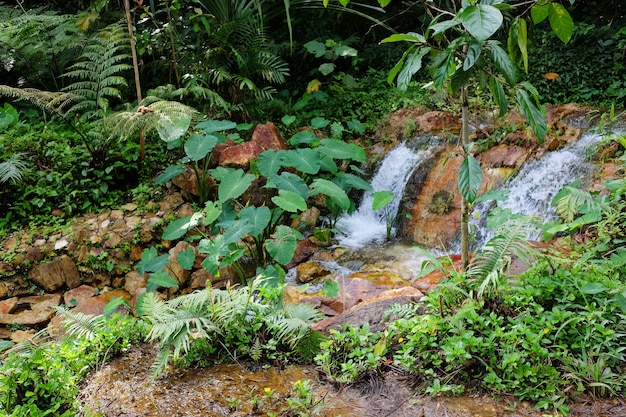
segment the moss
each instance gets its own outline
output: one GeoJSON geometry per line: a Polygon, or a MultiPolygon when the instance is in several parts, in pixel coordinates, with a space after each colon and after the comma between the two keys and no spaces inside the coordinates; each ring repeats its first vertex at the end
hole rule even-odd
{"type": "Polygon", "coordinates": [[[433,195],[431,203],[428,207],[428,211],[434,214],[441,215],[449,213],[452,209],[453,194],[445,190],[440,190],[433,195]]]}

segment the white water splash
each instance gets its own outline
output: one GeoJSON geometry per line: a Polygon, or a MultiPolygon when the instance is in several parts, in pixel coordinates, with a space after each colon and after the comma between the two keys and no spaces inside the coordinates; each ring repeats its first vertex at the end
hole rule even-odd
{"type": "Polygon", "coordinates": [[[366,193],[358,209],[352,214],[341,217],[337,222],[337,228],[340,232],[336,236],[340,246],[358,248],[370,243],[380,243],[386,239],[387,223],[387,212],[390,219],[395,219],[405,187],[412,172],[417,167],[432,154],[430,149],[419,151],[412,150],[403,143],[399,145],[386,154],[371,182],[373,190],[366,193]],[[376,212],[372,210],[372,193],[385,190],[393,193],[395,199],[386,207],[376,212]]]}

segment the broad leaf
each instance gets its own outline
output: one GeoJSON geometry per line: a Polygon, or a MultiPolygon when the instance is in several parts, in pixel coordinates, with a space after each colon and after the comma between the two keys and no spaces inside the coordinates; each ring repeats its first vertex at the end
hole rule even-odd
{"type": "Polygon", "coordinates": [[[263,230],[267,227],[270,221],[271,217],[271,212],[269,208],[265,206],[256,207],[254,206],[248,206],[240,211],[240,219],[249,223],[251,227],[250,234],[257,236],[261,234],[263,230]]]}
{"type": "Polygon", "coordinates": [[[207,226],[211,224],[218,219],[222,212],[221,204],[218,202],[208,201],[205,205],[203,212],[204,217],[203,222],[204,225],[207,226]]]}
{"type": "Polygon", "coordinates": [[[345,173],[337,173],[335,179],[343,189],[349,191],[354,189],[359,190],[364,190],[368,191],[372,189],[370,183],[362,178],[350,173],[345,173]]]}
{"type": "Polygon", "coordinates": [[[336,184],[330,181],[325,179],[318,178],[313,181],[310,188],[313,191],[309,194],[313,195],[320,194],[324,194],[335,202],[340,208],[344,210],[348,210],[350,206],[350,200],[348,196],[344,190],[336,184]]]}
{"type": "Polygon", "coordinates": [[[496,41],[490,41],[489,46],[490,54],[493,64],[504,77],[508,83],[512,85],[516,84],[518,77],[518,71],[516,66],[509,56],[506,51],[499,46],[496,41]]]}
{"type": "Polygon", "coordinates": [[[166,142],[171,142],[181,137],[188,129],[191,122],[191,117],[183,114],[178,114],[175,116],[167,116],[161,112],[162,115],[158,121],[156,129],[161,139],[166,142]]]}
{"type": "Polygon", "coordinates": [[[372,205],[372,210],[377,211],[387,206],[393,201],[394,197],[393,193],[387,190],[382,190],[384,191],[380,191],[372,193],[373,200],[372,205]]]}
{"type": "Polygon", "coordinates": [[[176,220],[170,223],[167,227],[163,234],[162,238],[165,240],[175,240],[180,238],[186,234],[190,230],[198,225],[202,217],[202,212],[196,212],[191,216],[187,216],[176,220]]]}
{"type": "Polygon", "coordinates": [[[481,4],[466,6],[458,15],[458,17],[467,31],[476,39],[481,43],[493,35],[501,26],[503,22],[503,17],[501,12],[493,6],[481,4]]]}
{"type": "Polygon", "coordinates": [[[162,272],[156,272],[151,274],[147,282],[146,289],[147,292],[151,292],[156,290],[161,287],[166,288],[171,288],[176,287],[180,284],[176,279],[172,277],[166,272],[160,271],[162,272]]]}
{"type": "Polygon", "coordinates": [[[336,280],[332,279],[327,279],[324,283],[324,284],[321,290],[325,295],[326,297],[331,298],[337,297],[339,294],[339,284],[336,280]]]}
{"type": "Polygon", "coordinates": [[[311,126],[315,129],[322,129],[329,125],[330,121],[327,119],[323,117],[314,117],[311,121],[311,126]]]}
{"type": "Polygon", "coordinates": [[[431,62],[430,67],[432,71],[432,76],[435,88],[439,90],[443,88],[444,81],[455,71],[456,65],[455,66],[454,48],[448,47],[442,52],[431,62]]]}
{"type": "Polygon", "coordinates": [[[495,101],[499,107],[499,112],[498,116],[501,117],[505,114],[508,108],[508,104],[506,94],[502,85],[500,81],[495,77],[491,77],[489,81],[489,87],[492,95],[495,101]]]}
{"type": "Polygon", "coordinates": [[[325,171],[331,173],[337,173],[338,169],[337,165],[333,159],[327,155],[321,155],[320,162],[320,167],[321,171],[325,171]]]}
{"type": "Polygon", "coordinates": [[[478,43],[471,43],[467,51],[466,56],[463,63],[463,70],[466,71],[473,67],[480,56],[482,49],[481,45],[478,43]]]}
{"type": "Polygon", "coordinates": [[[531,9],[531,17],[534,24],[537,24],[548,18],[550,10],[550,4],[535,4],[531,9]]]}
{"type": "Polygon", "coordinates": [[[155,184],[162,184],[169,181],[187,171],[183,164],[178,165],[172,165],[166,168],[164,172],[159,175],[155,180],[155,184]]]}
{"type": "Polygon", "coordinates": [[[272,181],[266,186],[270,187],[297,193],[303,198],[305,199],[309,197],[309,192],[308,187],[305,181],[300,177],[298,175],[287,172],[283,172],[279,175],[274,175],[268,178],[272,181]]]}
{"type": "Polygon", "coordinates": [[[285,211],[295,213],[299,211],[303,211],[307,209],[307,205],[305,201],[300,194],[293,192],[284,190],[280,190],[279,195],[272,197],[272,201],[279,207],[285,211]]]}
{"type": "Polygon", "coordinates": [[[225,178],[223,178],[218,188],[218,197],[221,202],[225,201],[229,199],[235,199],[239,197],[248,189],[255,177],[251,174],[246,174],[241,168],[233,171],[230,175],[225,178]]]}
{"type": "Polygon", "coordinates": [[[335,159],[346,160],[354,160],[358,162],[365,162],[366,156],[364,149],[356,144],[351,144],[335,139],[323,139],[320,143],[320,145],[317,149],[319,152],[335,159]]]}
{"type": "Polygon", "coordinates": [[[422,48],[417,48],[410,52],[407,56],[404,64],[398,74],[397,84],[402,91],[407,89],[412,78],[422,67],[422,61],[423,57],[429,53],[431,49],[430,47],[420,47],[422,48]]]}
{"type": "Polygon", "coordinates": [[[424,36],[420,34],[412,32],[407,32],[409,33],[394,34],[382,40],[380,43],[388,43],[393,42],[406,41],[418,43],[423,43],[427,41],[424,36]]]}
{"type": "Polygon", "coordinates": [[[432,24],[428,27],[427,32],[432,31],[432,35],[426,37],[433,37],[438,34],[447,31],[447,30],[460,24],[462,22],[456,18],[436,23],[432,24]]]}
{"type": "Polygon", "coordinates": [[[549,20],[551,28],[560,40],[564,43],[568,43],[572,36],[574,29],[574,23],[571,17],[565,8],[560,3],[552,2],[549,9],[549,20]]]}
{"type": "Polygon", "coordinates": [[[301,144],[305,144],[309,145],[316,141],[319,141],[319,139],[312,131],[305,130],[295,134],[289,139],[288,143],[292,146],[297,146],[301,144]]]}
{"type": "Polygon", "coordinates": [[[347,126],[350,131],[358,134],[363,135],[365,131],[365,127],[363,125],[360,121],[356,119],[352,119],[347,122],[347,126]]]}
{"type": "Polygon", "coordinates": [[[177,257],[177,261],[180,266],[184,269],[189,271],[192,270],[195,260],[195,253],[194,249],[190,247],[184,251],[179,252],[177,257]]]}
{"type": "Polygon", "coordinates": [[[479,188],[482,182],[482,172],[479,162],[472,156],[468,156],[463,161],[460,168],[458,176],[458,186],[463,198],[471,204],[475,201],[479,188]]]}
{"type": "Polygon", "coordinates": [[[238,244],[240,240],[247,235],[253,231],[254,225],[250,223],[245,219],[241,219],[232,222],[229,227],[225,228],[223,233],[224,241],[228,244],[233,243],[238,244]]]}
{"type": "Polygon", "coordinates": [[[292,124],[296,120],[296,116],[292,115],[286,115],[281,118],[282,123],[286,125],[284,126],[288,126],[292,124]]]}
{"type": "Polygon", "coordinates": [[[516,93],[516,97],[517,101],[520,106],[522,114],[526,117],[532,129],[541,144],[547,132],[547,125],[544,112],[538,107],[525,90],[520,89],[516,93]]]}
{"type": "Polygon", "coordinates": [[[209,152],[211,152],[217,143],[217,138],[212,135],[205,135],[195,134],[190,136],[184,146],[185,153],[191,161],[197,161],[206,157],[209,152]]]}
{"type": "Polygon", "coordinates": [[[151,247],[144,250],[142,254],[141,259],[136,265],[136,269],[139,274],[142,275],[146,272],[155,272],[160,271],[168,264],[169,260],[169,255],[167,254],[157,256],[157,250],[155,247],[151,247]]]}
{"type": "Polygon", "coordinates": [[[475,72],[471,69],[465,72],[462,68],[458,68],[452,75],[450,79],[450,86],[453,93],[458,93],[467,83],[471,77],[475,72]]]}
{"type": "Polygon", "coordinates": [[[201,130],[207,134],[220,131],[230,130],[236,128],[237,123],[231,121],[225,120],[207,120],[196,125],[195,128],[201,130]]]}
{"type": "Polygon", "coordinates": [[[319,72],[325,76],[332,73],[335,69],[335,64],[331,63],[322,63],[318,68],[319,72]]]}
{"type": "Polygon", "coordinates": [[[313,40],[308,42],[303,45],[307,52],[311,53],[317,58],[323,57],[326,54],[327,50],[325,44],[321,42],[316,40],[313,40]]]}
{"type": "Polygon", "coordinates": [[[599,283],[588,283],[584,285],[583,285],[580,290],[583,294],[598,294],[609,290],[609,288],[605,287],[603,284],[599,283]]]}
{"type": "Polygon", "coordinates": [[[291,228],[280,224],[276,229],[275,233],[272,235],[270,239],[266,240],[266,247],[268,252],[272,258],[282,265],[288,264],[292,259],[296,249],[297,241],[295,234],[291,228]]]}
{"type": "Polygon", "coordinates": [[[268,177],[277,173],[283,166],[282,158],[285,151],[277,151],[273,149],[268,150],[260,154],[257,160],[257,167],[261,175],[268,177]]]}
{"type": "Polygon", "coordinates": [[[309,148],[300,148],[294,150],[286,151],[283,155],[283,162],[285,166],[292,167],[303,173],[314,175],[318,173],[320,169],[320,156],[318,152],[309,148]]]}

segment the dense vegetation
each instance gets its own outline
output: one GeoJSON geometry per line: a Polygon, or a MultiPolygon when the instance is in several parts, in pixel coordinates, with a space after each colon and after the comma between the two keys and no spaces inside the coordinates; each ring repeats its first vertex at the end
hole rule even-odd
{"type": "MultiPolygon", "coordinates": [[[[623,321],[626,310],[626,249],[624,245],[624,179],[609,183],[609,195],[599,196],[570,186],[554,200],[563,222],[546,226],[546,234],[563,234],[571,245],[568,255],[533,253],[520,234],[526,224],[514,218],[480,251],[466,272],[450,273],[443,260],[431,259],[431,265],[449,275],[437,291],[427,296],[424,315],[405,305],[388,312],[399,317],[381,334],[365,328],[347,328],[324,339],[309,327],[320,315],[308,306],[283,306],[284,266],[290,262],[302,232],[289,223],[322,195],[330,226],[317,232],[332,232],[332,219],[354,208],[353,198],[369,186],[363,178],[364,148],[381,120],[397,108],[420,105],[461,112],[457,97],[459,81],[435,59],[430,73],[396,67],[405,90],[387,83],[390,69],[408,56],[400,43],[379,43],[394,32],[414,33],[437,27],[422,2],[393,2],[385,7],[349,2],[350,11],[332,0],[325,9],[322,0],[268,0],[129,2],[97,1],[0,3],[0,210],[0,238],[24,227],[63,227],[72,216],[154,198],[168,181],[190,165],[202,185],[209,174],[216,186],[200,192],[193,215],[170,222],[163,239],[188,239],[208,256],[202,266],[212,273],[229,264],[239,272],[243,289],[205,290],[164,302],[152,294],[155,289],[176,286],[163,271],[164,257],[148,247],[135,269],[150,274],[148,293],[137,302],[138,317],[116,315],[117,301],[100,317],[89,317],[58,309],[72,324],[72,336],[57,343],[42,337],[37,344],[16,346],[4,355],[0,369],[0,416],[76,415],[78,383],[89,370],[144,339],[157,342],[162,350],[154,369],[156,376],[172,363],[177,366],[204,365],[237,357],[251,362],[314,361],[331,381],[351,384],[394,365],[417,378],[421,392],[437,395],[479,389],[535,401],[538,407],[566,413],[570,395],[621,396],[625,391],[623,321]],[[252,125],[272,120],[287,137],[288,151],[262,153],[249,172],[211,165],[211,152],[218,143],[247,141],[252,125]],[[534,257],[533,267],[514,281],[504,274],[511,256],[534,257]],[[242,198],[256,179],[272,190],[262,204],[249,205],[242,198]],[[242,260],[252,259],[257,269],[253,280],[244,271],[242,260]],[[582,229],[588,240],[578,241],[582,229]]],[[[621,109],[626,92],[626,10],[622,1],[577,0],[566,4],[575,23],[567,42],[546,23],[523,23],[527,10],[502,8],[505,18],[488,45],[507,45],[510,27],[527,32],[524,42],[507,49],[511,59],[495,54],[495,67],[509,84],[518,82],[533,94],[526,104],[576,102],[601,108],[621,109]]],[[[510,92],[496,82],[494,102],[486,94],[488,80],[479,75],[461,80],[478,92],[469,102],[472,112],[508,106],[510,92]]],[[[607,138],[617,161],[624,164],[624,136],[607,138]]],[[[303,414],[311,402],[309,387],[300,387],[299,398],[303,414]]],[[[184,269],[194,262],[187,251],[177,260],[184,269]]],[[[473,64],[493,76],[489,64],[474,57],[473,64]]],[[[458,47],[459,43],[433,36],[434,42],[458,47]]],[[[441,7],[456,10],[454,1],[443,1],[441,7]]],[[[337,291],[330,281],[324,291],[337,291]]]]}

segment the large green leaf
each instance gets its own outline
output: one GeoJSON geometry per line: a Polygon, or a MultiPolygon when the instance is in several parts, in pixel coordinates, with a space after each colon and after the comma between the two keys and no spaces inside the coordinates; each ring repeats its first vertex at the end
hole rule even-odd
{"type": "Polygon", "coordinates": [[[309,148],[300,148],[294,150],[286,151],[283,155],[283,162],[285,166],[294,168],[301,172],[313,175],[318,173],[320,169],[320,154],[316,151],[309,148]]]}
{"type": "Polygon", "coordinates": [[[469,45],[463,64],[463,70],[466,71],[473,67],[479,58],[481,54],[482,50],[481,44],[474,42],[469,45]]]}
{"type": "Polygon", "coordinates": [[[203,212],[204,218],[203,223],[206,227],[211,224],[218,219],[222,212],[221,204],[220,202],[208,201],[205,205],[203,212]]]}
{"type": "Polygon", "coordinates": [[[327,172],[332,173],[337,173],[338,169],[337,165],[333,159],[327,155],[323,154],[320,159],[320,169],[327,172]]]}
{"type": "Polygon", "coordinates": [[[342,173],[337,173],[335,179],[343,189],[349,191],[354,189],[359,190],[364,190],[368,191],[372,189],[370,183],[362,178],[350,173],[342,173]]]}
{"type": "Polygon", "coordinates": [[[427,41],[424,36],[420,34],[412,32],[404,33],[394,34],[382,40],[380,43],[388,43],[393,42],[406,41],[418,43],[423,43],[427,41]]]}
{"type": "Polygon", "coordinates": [[[272,197],[272,201],[279,207],[285,211],[295,213],[299,211],[303,211],[307,209],[307,205],[305,201],[300,194],[293,192],[285,190],[279,190],[279,195],[272,197]]]}
{"type": "Polygon", "coordinates": [[[309,197],[309,192],[308,187],[305,181],[300,177],[298,175],[287,172],[283,172],[279,175],[273,175],[269,178],[270,180],[267,186],[272,188],[276,188],[280,190],[284,190],[297,193],[303,198],[305,199],[309,197]]]}
{"type": "Polygon", "coordinates": [[[165,240],[175,240],[180,238],[186,234],[190,230],[198,225],[203,215],[202,212],[197,212],[192,215],[181,218],[174,221],[169,224],[163,234],[162,238],[165,240]]]}
{"type": "Polygon", "coordinates": [[[475,38],[481,43],[493,35],[501,26],[503,22],[503,17],[501,12],[496,8],[490,5],[480,4],[464,7],[458,15],[458,17],[465,29],[475,38]]]}
{"type": "Polygon", "coordinates": [[[351,144],[335,139],[322,139],[320,145],[317,149],[319,152],[335,159],[348,160],[354,160],[358,162],[365,162],[366,156],[364,149],[356,144],[351,144]]]}
{"type": "Polygon", "coordinates": [[[292,146],[297,146],[301,144],[311,144],[318,141],[319,139],[313,132],[306,130],[294,134],[289,140],[288,143],[292,146]]]}
{"type": "Polygon", "coordinates": [[[139,274],[143,274],[146,272],[155,272],[160,271],[168,264],[169,260],[169,255],[167,254],[157,256],[157,250],[154,246],[146,249],[142,252],[141,259],[136,265],[136,269],[139,274]]]}
{"type": "Polygon", "coordinates": [[[394,197],[393,193],[387,190],[382,190],[384,191],[380,191],[372,193],[373,200],[372,205],[372,210],[377,211],[387,206],[392,202],[394,197]]]}
{"type": "Polygon", "coordinates": [[[225,228],[223,233],[224,241],[228,244],[233,243],[237,244],[242,238],[253,231],[254,225],[250,223],[245,219],[240,219],[232,222],[229,226],[225,228]]]}
{"type": "Polygon", "coordinates": [[[171,142],[180,138],[188,129],[191,122],[191,116],[184,114],[178,114],[169,116],[161,112],[161,116],[157,123],[156,129],[161,139],[166,142],[171,142]]]}
{"type": "Polygon", "coordinates": [[[237,123],[231,121],[225,120],[209,120],[199,123],[194,128],[199,129],[208,134],[209,133],[233,129],[237,127],[237,123]]]}
{"type": "Polygon", "coordinates": [[[460,168],[458,176],[458,186],[462,196],[467,201],[472,204],[476,198],[480,186],[482,182],[482,172],[479,162],[472,156],[468,156],[463,161],[460,168]]]}
{"type": "Polygon", "coordinates": [[[540,107],[538,107],[525,90],[519,89],[516,93],[516,97],[517,101],[520,106],[522,114],[526,117],[532,129],[541,144],[547,133],[547,124],[545,118],[545,114],[540,107]]]}
{"type": "Polygon", "coordinates": [[[166,168],[164,172],[159,175],[155,180],[155,184],[162,184],[171,180],[181,174],[187,171],[182,163],[178,165],[172,165],[166,168]]]}
{"type": "Polygon", "coordinates": [[[336,184],[328,180],[320,178],[316,178],[312,183],[310,187],[312,191],[311,190],[311,195],[321,194],[325,195],[336,203],[340,208],[344,210],[348,210],[350,206],[350,200],[348,196],[344,190],[336,184]]]}
{"type": "Polygon", "coordinates": [[[493,41],[489,41],[489,49],[491,58],[494,65],[498,70],[504,77],[508,83],[512,85],[516,84],[518,77],[518,72],[517,68],[515,64],[510,58],[507,52],[499,46],[497,42],[493,41]]]}
{"type": "Polygon", "coordinates": [[[177,256],[177,262],[183,269],[188,270],[192,270],[193,266],[195,262],[195,253],[194,249],[190,247],[184,251],[179,252],[177,256]]]}
{"type": "Polygon", "coordinates": [[[495,77],[491,77],[489,81],[489,87],[492,95],[495,101],[499,107],[499,117],[502,117],[506,113],[508,106],[506,95],[503,87],[501,82],[495,77]]]}
{"type": "Polygon", "coordinates": [[[263,230],[267,227],[270,221],[271,217],[271,213],[270,209],[266,206],[254,207],[256,206],[248,206],[240,211],[240,219],[249,223],[251,227],[250,234],[257,236],[261,234],[263,230]]]}
{"type": "Polygon", "coordinates": [[[284,151],[277,151],[273,149],[264,151],[260,154],[257,160],[257,167],[261,175],[268,177],[277,173],[283,167],[282,158],[284,151]]]}
{"type": "Polygon", "coordinates": [[[238,169],[231,172],[231,174],[222,179],[218,188],[218,199],[223,202],[229,199],[235,199],[239,197],[248,189],[255,177],[251,174],[246,174],[242,169],[238,169]]]}
{"type": "Polygon", "coordinates": [[[297,243],[296,237],[292,229],[284,225],[279,225],[276,229],[275,233],[272,235],[270,239],[266,240],[266,245],[267,251],[274,260],[283,265],[288,264],[292,259],[296,249],[297,243]]]}
{"type": "Polygon", "coordinates": [[[549,20],[551,28],[560,40],[564,43],[568,43],[572,36],[574,29],[574,23],[571,17],[565,8],[560,3],[552,2],[549,9],[549,20]]]}
{"type": "Polygon", "coordinates": [[[398,74],[397,85],[401,90],[406,90],[408,87],[413,77],[422,67],[422,59],[431,51],[431,47],[419,47],[412,50],[407,54],[401,69],[398,74]]]}
{"type": "Polygon", "coordinates": [[[168,274],[167,272],[161,271],[160,272],[151,273],[147,282],[146,289],[147,292],[152,292],[161,287],[166,288],[171,288],[179,286],[179,282],[168,274]]]}
{"type": "Polygon", "coordinates": [[[185,153],[191,161],[197,161],[204,158],[210,152],[211,152],[217,143],[217,138],[212,135],[207,135],[195,134],[190,136],[184,146],[185,153]]]}
{"type": "Polygon", "coordinates": [[[456,69],[454,49],[450,46],[436,56],[429,66],[432,72],[432,76],[435,88],[442,90],[445,81],[456,69]]]}
{"type": "Polygon", "coordinates": [[[535,4],[531,9],[531,17],[534,24],[537,24],[548,18],[549,14],[550,4],[535,4]]]}

